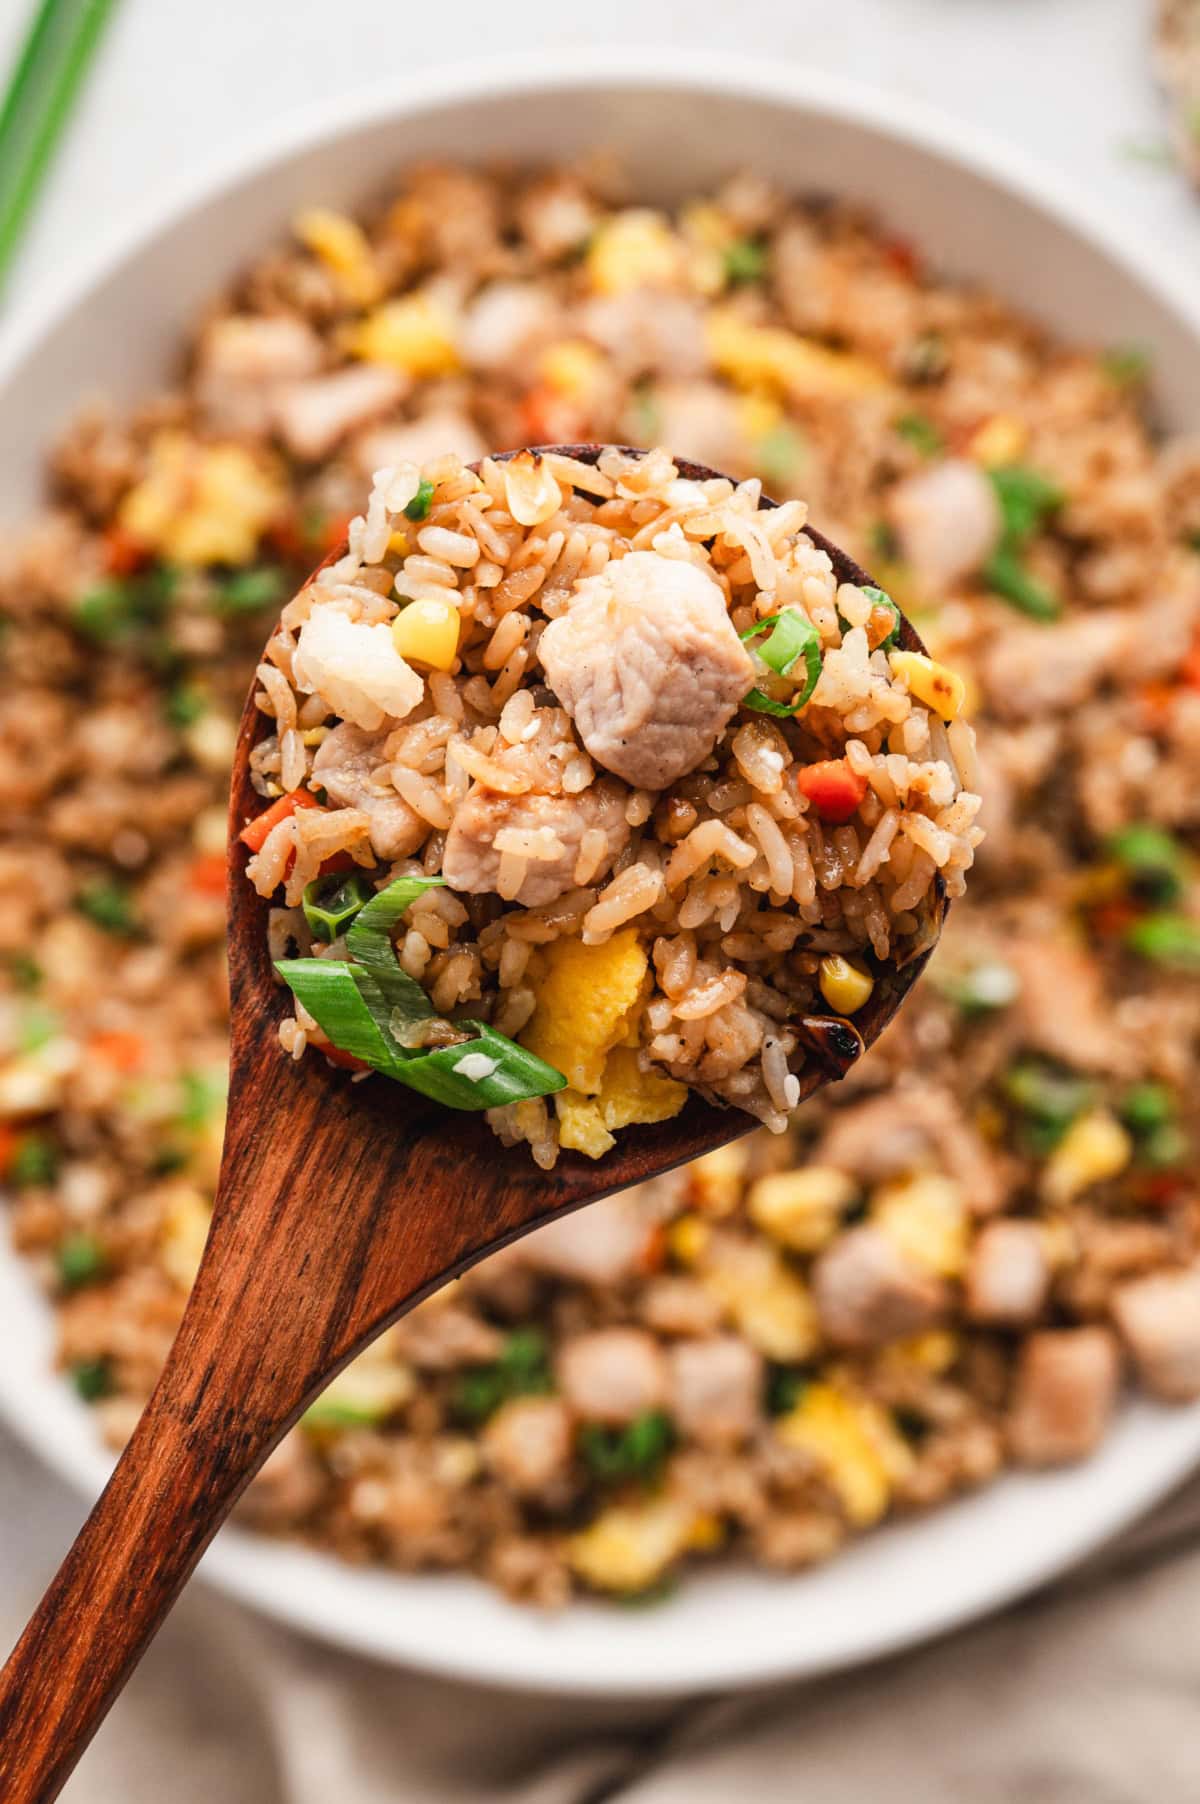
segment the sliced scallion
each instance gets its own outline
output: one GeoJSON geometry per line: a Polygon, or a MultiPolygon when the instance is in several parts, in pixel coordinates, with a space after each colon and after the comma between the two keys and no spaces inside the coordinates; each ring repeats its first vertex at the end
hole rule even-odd
{"type": "Polygon", "coordinates": [[[305,918],[315,938],[329,944],[343,934],[375,893],[363,873],[356,872],[345,878],[318,878],[305,888],[302,905],[305,918]]]}
{"type": "Polygon", "coordinates": [[[796,715],[809,700],[820,677],[822,665],[820,638],[812,624],[792,608],[760,620],[739,636],[745,644],[771,629],[764,644],[753,646],[754,653],[768,669],[785,678],[790,677],[803,657],[805,668],[804,685],[790,704],[779,703],[755,686],[744,698],[744,705],[754,710],[785,718],[796,715]]]}
{"type": "Polygon", "coordinates": [[[1189,970],[1200,970],[1200,920],[1170,912],[1157,912],[1142,917],[1129,927],[1125,936],[1127,946],[1139,955],[1166,967],[1189,970]]]}
{"type": "Polygon", "coordinates": [[[412,523],[424,520],[429,512],[436,486],[433,482],[427,479],[422,479],[415,494],[404,510],[405,515],[412,523]]]}

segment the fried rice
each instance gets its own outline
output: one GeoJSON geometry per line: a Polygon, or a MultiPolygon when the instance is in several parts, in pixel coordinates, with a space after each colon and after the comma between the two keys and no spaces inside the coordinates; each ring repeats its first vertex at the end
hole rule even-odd
{"type": "Polygon", "coordinates": [[[871,999],[877,966],[903,966],[935,941],[945,896],[961,896],[979,837],[979,796],[963,788],[954,755],[976,768],[960,679],[918,651],[898,648],[899,614],[882,590],[837,579],[829,554],[806,534],[803,502],[762,509],[759,482],[684,478],[664,449],[643,456],[607,447],[594,465],[551,451],[468,468],[456,456],[379,471],[367,511],[351,522],[348,553],[321,570],[284,609],[259,669],[258,707],[272,727],[251,752],[253,783],[271,805],[248,823],[248,879],[273,908],[267,935],[299,955],[276,963],[299,1003],[280,1035],[294,1058],[311,1042],[410,1085],[419,1080],[452,1107],[485,1107],[494,1132],[551,1168],[561,1146],[601,1158],[621,1128],[676,1115],[690,1086],[783,1132],[802,1093],[800,1073],[871,999]],[[348,858],[372,873],[372,882],[321,871],[348,858]]]}
{"type": "MultiPolygon", "coordinates": [[[[884,1517],[938,1504],[1006,1467],[1083,1458],[1107,1429],[1126,1378],[1177,1401],[1200,1390],[1195,1112],[1199,1029],[1200,451],[1152,431],[1135,347],[1064,347],[997,299],[925,267],[917,249],[849,206],[785,197],[745,174],[666,213],[642,206],[599,165],[493,176],[458,167],[418,170],[361,222],[313,209],[201,321],[176,385],[127,417],[91,410],[55,452],[45,515],[4,545],[2,939],[6,971],[0,1101],[12,1236],[57,1308],[61,1364],[114,1445],[127,1435],[170,1343],[203,1242],[219,1149],[225,1050],[223,812],[237,711],[278,608],[345,532],[374,469],[524,443],[665,443],[781,497],[803,494],[815,518],[913,617],[933,656],[962,672],[979,734],[987,839],[930,970],[899,1019],[843,1086],[803,1110],[785,1135],[758,1135],[643,1193],[596,1205],[505,1252],[405,1319],[333,1386],[271,1460],[246,1501],[247,1520],[360,1561],[477,1571],[516,1597],[561,1604],[576,1589],[656,1596],[683,1561],[732,1554],[790,1570],[821,1559],[884,1517]]],[[[458,925],[425,910],[431,962],[458,925]]]]}

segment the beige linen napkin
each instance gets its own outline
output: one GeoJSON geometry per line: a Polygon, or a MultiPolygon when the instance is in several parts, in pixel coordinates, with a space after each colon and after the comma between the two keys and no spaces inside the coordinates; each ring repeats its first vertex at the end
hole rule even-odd
{"type": "MultiPolygon", "coordinates": [[[[757,1804],[1194,1804],[1200,1793],[1200,1485],[1200,1480],[1056,1588],[990,1622],[850,1676],[723,1699],[581,1704],[454,1686],[341,1655],[289,1634],[197,1586],[186,1596],[63,1795],[69,1804],[486,1804],[733,1804],[744,1797],[757,1804]]],[[[8,1645],[79,1518],[79,1505],[8,1439],[0,1435],[0,1644],[8,1645]]]]}

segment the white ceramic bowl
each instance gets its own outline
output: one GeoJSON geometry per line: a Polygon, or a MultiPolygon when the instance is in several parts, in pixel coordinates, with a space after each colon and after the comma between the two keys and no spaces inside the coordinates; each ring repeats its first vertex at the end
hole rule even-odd
{"type": "MultiPolygon", "coordinates": [[[[1200,419],[1200,297],[1184,278],[1129,242],[1129,233],[1013,153],[892,97],[801,70],[671,54],[625,59],[528,58],[435,77],[305,118],[156,209],[93,267],[76,273],[0,342],[0,520],[16,519],[37,495],[39,452],[90,389],[123,398],[141,394],[169,369],[182,328],[212,291],[281,229],[301,202],[354,203],[411,158],[435,156],[557,158],[595,145],[618,147],[647,197],[676,195],[749,165],[792,187],[841,192],[868,200],[947,268],[989,283],[1069,336],[1103,342],[1136,341],[1154,352],[1161,412],[1169,425],[1200,419]]],[[[825,1568],[793,1579],[728,1569],[696,1577],[670,1605],[643,1613],[582,1604],[551,1620],[512,1607],[469,1578],[404,1578],[346,1568],[330,1559],[227,1530],[201,1568],[207,1579],[286,1622],[371,1655],[500,1685],[569,1693],[668,1694],[815,1674],[892,1651],[1000,1605],[1082,1555],[1167,1491],[1200,1459],[1200,1409],[1165,1411],[1140,1402],[1129,1407],[1091,1464],[1049,1476],[1015,1476],[928,1519],[882,1531],[825,1568]]],[[[92,1495],[107,1473],[86,1411],[51,1374],[51,1321],[15,1256],[0,1252],[0,1411],[47,1463],[92,1495]]]]}

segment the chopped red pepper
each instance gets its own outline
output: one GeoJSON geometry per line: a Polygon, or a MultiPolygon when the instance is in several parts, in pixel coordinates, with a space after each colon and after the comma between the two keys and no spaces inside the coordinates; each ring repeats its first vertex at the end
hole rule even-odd
{"type": "Polygon", "coordinates": [[[318,1048],[331,1063],[338,1067],[353,1071],[367,1071],[372,1068],[363,1060],[331,1043],[326,1043],[318,1048]]]}
{"type": "Polygon", "coordinates": [[[103,555],[106,572],[117,577],[127,577],[137,572],[147,562],[149,554],[146,548],[131,534],[120,526],[112,525],[105,532],[103,538],[103,555]]]}
{"type": "Polygon", "coordinates": [[[921,270],[921,262],[919,254],[914,245],[907,239],[900,237],[893,237],[886,241],[883,247],[885,260],[901,275],[911,280],[915,280],[921,270]]]}
{"type": "Polygon", "coordinates": [[[0,1178],[7,1176],[19,1143],[19,1135],[14,1127],[7,1123],[0,1123],[0,1178]]]}
{"type": "Polygon", "coordinates": [[[96,1032],[88,1040],[88,1051],[98,1059],[123,1073],[131,1075],[137,1072],[144,1062],[146,1047],[141,1037],[135,1033],[117,1030],[96,1032]]]}
{"type": "Polygon", "coordinates": [[[1136,904],[1124,898],[1114,898],[1098,905],[1089,911],[1089,922],[1093,932],[1103,939],[1114,940],[1121,938],[1139,917],[1140,912],[1136,904]]]}
{"type": "Polygon", "coordinates": [[[189,869],[188,884],[193,891],[203,895],[220,897],[224,895],[226,883],[226,862],[224,854],[206,854],[195,859],[189,869]]]}
{"type": "Polygon", "coordinates": [[[1180,680],[1185,687],[1200,689],[1200,638],[1193,645],[1185,657],[1180,668],[1180,680]]]}
{"type": "Polygon", "coordinates": [[[323,861],[319,867],[319,876],[325,876],[350,872],[359,867],[357,862],[348,851],[340,851],[331,855],[323,861]]]}
{"type": "Polygon", "coordinates": [[[320,808],[320,802],[309,790],[296,790],[281,797],[262,813],[244,827],[239,837],[252,853],[259,853],[270,831],[281,822],[289,818],[300,808],[320,808]]]}
{"type": "Polygon", "coordinates": [[[846,759],[821,761],[799,768],[796,781],[799,792],[810,801],[822,820],[831,824],[843,824],[851,819],[865,798],[868,786],[866,778],[852,771],[846,759]]]}

